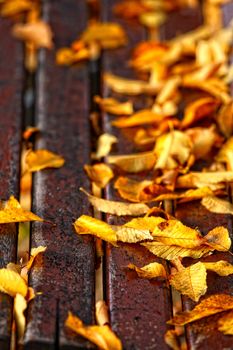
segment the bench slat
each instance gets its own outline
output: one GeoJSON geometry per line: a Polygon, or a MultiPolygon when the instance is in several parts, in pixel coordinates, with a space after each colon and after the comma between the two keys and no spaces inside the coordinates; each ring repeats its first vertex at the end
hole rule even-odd
{"type": "MultiPolygon", "coordinates": [[[[20,175],[19,171],[20,165],[21,136],[22,124],[22,95],[24,79],[23,74],[23,51],[22,44],[13,38],[11,34],[12,23],[8,20],[0,18],[0,37],[1,47],[0,70],[0,138],[1,142],[0,153],[0,200],[7,200],[11,194],[18,198],[19,192],[19,181],[20,175]]],[[[13,224],[7,225],[0,225],[0,268],[5,267],[7,263],[15,261],[17,252],[17,225],[13,224]]],[[[0,293],[0,348],[4,350],[9,349],[10,345],[12,321],[12,299],[7,295],[0,293]]]]}
{"type": "MultiPolygon", "coordinates": [[[[56,65],[54,52],[41,52],[37,84],[36,124],[42,132],[36,144],[36,148],[45,148],[64,156],[66,162],[63,168],[43,171],[36,174],[34,178],[33,207],[34,212],[55,223],[56,227],[46,224],[35,224],[32,228],[31,247],[42,245],[48,246],[44,255],[38,258],[31,273],[30,284],[36,291],[44,293],[31,303],[25,339],[26,349],[86,349],[89,343],[65,329],[64,323],[69,310],[77,315],[86,323],[93,323],[93,317],[95,268],[94,264],[95,258],[93,240],[88,237],[82,237],[75,234],[71,224],[80,215],[89,211],[89,205],[79,190],[80,185],[88,189],[88,181],[83,171],[83,165],[89,162],[90,151],[89,147],[90,141],[88,109],[88,73],[86,64],[75,67],[62,67],[56,65]]],[[[58,2],[48,1],[44,8],[44,15],[52,26],[55,37],[55,47],[68,46],[86,26],[86,1],[68,0],[62,0],[58,2]]]]}

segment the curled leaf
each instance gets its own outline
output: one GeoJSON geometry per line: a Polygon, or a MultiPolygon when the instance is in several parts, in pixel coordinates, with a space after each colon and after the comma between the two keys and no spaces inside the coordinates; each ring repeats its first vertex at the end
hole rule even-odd
{"type": "Polygon", "coordinates": [[[179,342],[178,335],[176,330],[167,330],[164,336],[165,343],[173,350],[181,350],[181,348],[179,342]]]}
{"type": "Polygon", "coordinates": [[[26,297],[28,291],[28,287],[24,279],[16,272],[5,268],[1,268],[3,269],[0,269],[0,291],[9,295],[14,298],[17,294],[23,295],[21,296],[26,297]]]}
{"type": "Polygon", "coordinates": [[[227,182],[232,182],[233,180],[233,172],[231,171],[223,171],[219,172],[191,172],[185,175],[179,177],[177,181],[177,188],[185,188],[206,187],[206,186],[214,190],[216,189],[216,186],[221,184],[227,182]]]}
{"type": "Polygon", "coordinates": [[[107,165],[103,163],[96,163],[98,164],[90,165],[84,165],[84,168],[88,176],[97,186],[104,189],[109,182],[114,176],[112,169],[107,165]]]}
{"type": "Polygon", "coordinates": [[[135,173],[152,169],[155,163],[156,157],[154,153],[152,152],[141,152],[143,153],[124,155],[119,155],[111,156],[107,157],[107,159],[108,163],[113,164],[117,166],[123,170],[130,173],[135,173]]]}
{"type": "Polygon", "coordinates": [[[95,159],[99,159],[106,156],[110,153],[112,145],[118,142],[118,138],[113,135],[107,133],[101,134],[97,141],[97,152],[91,156],[95,159]]]}
{"type": "Polygon", "coordinates": [[[113,125],[119,128],[122,128],[133,127],[148,124],[157,124],[161,122],[164,118],[164,117],[150,110],[145,109],[137,112],[131,116],[129,117],[123,117],[113,121],[112,124],[113,125]]]}
{"type": "Polygon", "coordinates": [[[113,201],[108,200],[96,197],[91,195],[81,188],[82,192],[84,192],[88,197],[89,202],[99,211],[110,214],[119,216],[123,216],[127,215],[132,216],[137,216],[145,214],[149,209],[149,208],[146,204],[142,203],[128,203],[113,201]]]}
{"type": "Polygon", "coordinates": [[[221,276],[227,276],[231,274],[233,274],[233,265],[226,261],[222,260],[215,262],[206,262],[202,264],[204,264],[206,269],[214,272],[221,276]]]}
{"type": "Polygon", "coordinates": [[[29,211],[25,210],[21,207],[19,202],[12,196],[11,196],[9,200],[3,204],[3,202],[0,208],[0,224],[4,224],[8,223],[19,222],[40,221],[40,222],[44,221],[43,219],[29,211]]]}
{"type": "Polygon", "coordinates": [[[101,326],[111,323],[109,321],[109,317],[108,308],[105,302],[106,301],[100,300],[96,303],[95,308],[95,314],[97,323],[100,327],[101,326]]]}
{"type": "Polygon", "coordinates": [[[124,102],[120,102],[117,100],[113,98],[102,98],[98,96],[95,96],[94,101],[100,106],[101,110],[102,110],[111,114],[116,115],[131,115],[133,112],[133,105],[131,101],[124,102]]]}
{"type": "Polygon", "coordinates": [[[95,325],[91,326],[85,326],[81,320],[70,312],[69,312],[68,316],[65,322],[66,327],[67,327],[76,333],[89,340],[99,347],[99,349],[104,350],[122,350],[122,345],[120,340],[110,328],[108,325],[98,326],[95,325]]]}
{"type": "Polygon", "coordinates": [[[190,311],[180,312],[182,313],[177,314],[174,318],[167,322],[169,324],[181,326],[212,315],[225,311],[233,309],[233,296],[225,294],[215,294],[203,300],[196,306],[190,311]]]}
{"type": "Polygon", "coordinates": [[[137,274],[140,278],[151,279],[158,277],[161,277],[166,278],[167,276],[166,271],[163,265],[159,263],[155,262],[153,263],[151,263],[140,268],[133,264],[129,264],[128,267],[129,269],[134,270],[135,270],[137,274]]]}
{"type": "Polygon", "coordinates": [[[220,227],[216,227],[210,231],[208,233],[203,239],[204,242],[210,246],[210,247],[219,251],[227,251],[230,249],[231,245],[231,240],[229,235],[229,231],[225,228],[221,226],[220,227]]]}
{"type": "Polygon", "coordinates": [[[205,208],[214,213],[225,214],[229,214],[233,215],[233,206],[229,201],[221,199],[215,196],[207,196],[202,199],[201,203],[205,208]]]}
{"type": "Polygon", "coordinates": [[[25,161],[27,168],[27,172],[33,172],[41,170],[48,168],[59,168],[63,166],[65,162],[64,158],[54,153],[44,149],[40,149],[35,151],[31,150],[27,153],[25,160],[25,161]]]}

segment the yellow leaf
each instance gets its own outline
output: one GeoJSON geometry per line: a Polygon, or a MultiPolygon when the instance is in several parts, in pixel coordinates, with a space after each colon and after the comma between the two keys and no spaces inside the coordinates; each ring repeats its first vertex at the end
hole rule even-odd
{"type": "Polygon", "coordinates": [[[214,213],[223,214],[229,214],[233,215],[233,206],[229,201],[221,199],[215,196],[207,196],[202,199],[201,203],[205,208],[214,213]]]}
{"type": "Polygon", "coordinates": [[[216,227],[212,230],[208,232],[208,233],[203,239],[203,241],[204,243],[209,245],[210,247],[219,251],[227,251],[230,249],[231,245],[231,240],[229,236],[229,233],[227,229],[221,226],[220,227],[216,227]]]}
{"type": "Polygon", "coordinates": [[[154,228],[152,234],[155,240],[160,242],[166,245],[174,245],[179,246],[185,248],[195,248],[199,246],[202,242],[202,237],[198,231],[184,225],[178,220],[168,220],[163,222],[162,222],[154,228]]]}
{"type": "Polygon", "coordinates": [[[149,216],[151,217],[135,218],[128,222],[123,226],[128,227],[129,227],[141,230],[148,230],[151,232],[153,232],[154,228],[162,222],[163,222],[167,221],[161,217],[149,216]]]}
{"type": "Polygon", "coordinates": [[[3,224],[17,222],[42,221],[40,222],[44,221],[43,219],[29,211],[23,209],[20,205],[18,201],[12,196],[10,198],[5,204],[0,207],[0,224],[3,224]]]}
{"type": "Polygon", "coordinates": [[[99,211],[110,214],[119,216],[123,216],[127,215],[132,216],[139,216],[144,214],[148,212],[149,208],[146,204],[140,203],[128,203],[113,201],[108,200],[96,197],[91,195],[87,192],[84,189],[80,188],[81,191],[85,193],[88,197],[89,202],[93,205],[92,206],[99,211]]]}
{"type": "Polygon", "coordinates": [[[105,188],[106,186],[109,182],[114,176],[113,172],[109,166],[103,163],[97,163],[99,164],[89,165],[84,165],[84,168],[88,176],[95,184],[101,188],[105,188]]]}
{"type": "Polygon", "coordinates": [[[226,261],[222,260],[215,262],[204,262],[206,269],[214,272],[221,276],[229,276],[227,275],[233,274],[233,265],[226,261]]]}
{"type": "Polygon", "coordinates": [[[233,311],[231,311],[227,313],[218,320],[218,330],[222,332],[226,335],[233,335],[233,311]]]}
{"type": "Polygon", "coordinates": [[[228,167],[227,168],[232,171],[233,169],[233,137],[231,137],[221,148],[219,152],[216,157],[216,160],[220,162],[226,163],[228,167]]]}
{"type": "Polygon", "coordinates": [[[159,115],[151,110],[148,110],[144,109],[146,110],[141,110],[129,117],[118,118],[118,119],[113,121],[112,123],[115,127],[122,128],[133,127],[148,124],[157,124],[161,122],[164,118],[164,116],[159,115]]]}
{"type": "Polygon", "coordinates": [[[145,180],[140,182],[129,178],[123,177],[122,176],[118,178],[114,184],[114,188],[117,189],[121,197],[132,202],[139,202],[142,200],[140,196],[143,190],[143,189],[152,184],[153,184],[153,181],[147,180],[145,180]]]}
{"type": "Polygon", "coordinates": [[[184,117],[181,124],[182,128],[186,128],[203,118],[210,115],[214,113],[216,109],[219,105],[219,101],[215,98],[211,97],[204,97],[190,103],[186,108],[184,112],[184,117]]]}
{"type": "Polygon", "coordinates": [[[115,231],[117,236],[117,240],[126,243],[136,243],[141,242],[145,240],[153,240],[153,239],[148,229],[139,229],[123,226],[112,226],[112,227],[115,231]]]}
{"type": "Polygon", "coordinates": [[[59,168],[63,166],[65,161],[62,157],[56,154],[51,152],[44,149],[40,149],[35,151],[31,150],[27,153],[25,160],[25,162],[27,166],[27,171],[29,172],[33,172],[48,168],[59,168]]]}
{"type": "Polygon", "coordinates": [[[17,272],[5,268],[1,268],[3,269],[0,269],[0,291],[9,295],[13,297],[15,297],[17,293],[23,295],[21,296],[26,297],[28,289],[28,287],[25,281],[17,272]]]}
{"type": "Polygon", "coordinates": [[[116,243],[117,241],[117,237],[116,233],[111,227],[111,226],[104,222],[86,215],[83,215],[77,219],[74,224],[75,229],[77,233],[82,234],[91,234],[102,239],[111,243],[116,243]]]}
{"type": "Polygon", "coordinates": [[[159,263],[155,262],[153,263],[151,263],[140,268],[136,266],[133,264],[129,264],[128,267],[129,269],[134,270],[136,271],[137,275],[141,278],[152,279],[157,277],[161,277],[166,278],[167,276],[166,271],[163,265],[159,263]]]}
{"type": "Polygon", "coordinates": [[[118,138],[113,135],[106,133],[105,133],[101,135],[100,136],[97,141],[97,152],[94,154],[92,156],[93,159],[99,159],[106,156],[110,153],[112,145],[118,142],[118,138]]]}
{"type": "Polygon", "coordinates": [[[190,138],[193,144],[193,147],[192,152],[195,157],[195,159],[206,159],[209,155],[212,149],[216,144],[219,140],[219,136],[215,129],[215,125],[214,127],[213,125],[208,128],[200,127],[191,128],[186,130],[185,132],[190,138]]]}
{"type": "Polygon", "coordinates": [[[201,199],[207,196],[213,195],[213,191],[208,187],[204,187],[196,189],[191,189],[186,191],[182,193],[174,193],[176,192],[170,193],[165,193],[153,198],[153,201],[174,200],[178,199],[180,204],[181,203],[192,201],[199,199],[201,199]]]}
{"type": "Polygon", "coordinates": [[[110,23],[93,22],[92,24],[88,26],[81,36],[81,39],[84,43],[89,44],[96,42],[103,48],[107,49],[116,48],[120,46],[125,45],[127,42],[127,38],[125,33],[123,29],[120,24],[116,23],[110,23]]]}
{"type": "Polygon", "coordinates": [[[164,336],[165,343],[173,350],[181,350],[180,343],[179,345],[178,335],[176,330],[167,330],[164,336]]]}
{"type": "Polygon", "coordinates": [[[205,294],[207,290],[206,277],[207,275],[205,266],[201,261],[195,264],[181,270],[171,275],[169,281],[172,286],[179,291],[182,295],[186,295],[193,300],[197,302],[201,296],[205,294]]]}
{"type": "Polygon", "coordinates": [[[105,302],[106,301],[100,300],[96,303],[95,308],[95,314],[97,323],[99,326],[103,326],[103,325],[111,323],[109,321],[109,319],[108,308],[105,302]]]}
{"type": "Polygon", "coordinates": [[[122,350],[122,345],[120,340],[110,328],[108,325],[100,326],[85,326],[81,320],[70,312],[69,312],[68,316],[65,322],[66,327],[70,328],[73,331],[97,345],[99,349],[104,350],[122,350]]]}
{"type": "Polygon", "coordinates": [[[33,264],[35,259],[37,256],[38,255],[46,251],[47,247],[44,246],[40,246],[36,248],[32,248],[31,251],[30,258],[26,265],[27,270],[28,272],[31,268],[33,264]]]}
{"type": "Polygon", "coordinates": [[[14,26],[13,31],[13,35],[17,38],[33,44],[37,48],[44,48],[51,49],[53,46],[52,39],[53,35],[50,26],[42,20],[38,20],[38,21],[32,23],[20,24],[19,23],[14,26]]]}
{"type": "Polygon", "coordinates": [[[16,322],[17,330],[17,334],[20,342],[22,340],[25,330],[26,323],[26,319],[24,313],[27,308],[27,303],[25,299],[21,294],[17,293],[14,300],[14,315],[16,322]]]}
{"type": "Polygon", "coordinates": [[[131,101],[124,102],[120,102],[117,100],[113,98],[102,98],[98,96],[95,96],[94,101],[100,106],[101,110],[114,115],[129,115],[133,114],[133,105],[131,101]]]}
{"type": "Polygon", "coordinates": [[[107,160],[108,163],[116,165],[123,170],[130,173],[135,173],[152,169],[155,163],[156,157],[154,153],[152,152],[141,152],[143,153],[124,155],[109,156],[108,155],[107,160]]]}
{"type": "MultiPolygon", "coordinates": [[[[195,188],[206,187],[206,186],[214,190],[216,189],[216,185],[222,184],[226,182],[232,182],[233,180],[233,171],[222,171],[220,172],[191,172],[188,174],[179,177],[177,181],[177,188],[195,188]]],[[[219,188],[218,185],[217,188],[219,188]]]]}
{"type": "Polygon", "coordinates": [[[228,137],[232,136],[233,130],[233,103],[231,100],[230,103],[226,104],[225,104],[221,107],[219,112],[217,115],[216,119],[220,130],[226,138],[230,138],[228,137]]]}
{"type": "Polygon", "coordinates": [[[233,296],[232,296],[225,294],[215,294],[203,300],[196,306],[190,311],[180,312],[182,313],[177,314],[174,318],[167,322],[169,324],[173,325],[182,326],[195,321],[221,312],[233,309],[233,296]]]}
{"type": "Polygon", "coordinates": [[[182,258],[185,257],[190,257],[196,259],[200,258],[201,257],[209,255],[212,249],[211,247],[201,246],[200,247],[191,249],[192,248],[185,248],[173,245],[167,245],[160,242],[148,242],[146,243],[142,243],[141,245],[145,246],[147,249],[155,255],[164,259],[169,260],[173,260],[180,257],[182,258]]]}
{"type": "Polygon", "coordinates": [[[4,17],[13,16],[19,13],[27,11],[31,9],[32,9],[33,5],[31,1],[27,0],[10,0],[12,1],[7,1],[4,3],[3,3],[0,14],[4,17]]]}

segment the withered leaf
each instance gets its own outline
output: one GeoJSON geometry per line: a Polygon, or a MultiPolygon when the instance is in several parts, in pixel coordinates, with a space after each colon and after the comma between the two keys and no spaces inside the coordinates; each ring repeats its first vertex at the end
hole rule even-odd
{"type": "Polygon", "coordinates": [[[14,298],[17,294],[23,295],[21,296],[26,297],[28,291],[28,287],[24,279],[17,272],[5,268],[1,268],[3,269],[0,269],[0,291],[9,295],[14,298]]]}
{"type": "Polygon", "coordinates": [[[26,167],[27,172],[33,172],[41,170],[48,168],[59,168],[63,166],[65,162],[64,158],[54,153],[44,149],[40,149],[38,150],[34,150],[36,151],[31,150],[26,154],[25,161],[27,168],[26,167]]]}
{"type": "Polygon", "coordinates": [[[233,206],[229,201],[221,199],[217,197],[212,195],[213,196],[207,196],[202,199],[201,203],[205,208],[214,213],[225,214],[229,214],[233,215],[233,206]]]}
{"type": "Polygon", "coordinates": [[[222,332],[226,335],[233,335],[233,311],[232,311],[225,313],[218,321],[218,330],[222,332]]]}
{"type": "Polygon", "coordinates": [[[146,110],[141,110],[129,117],[123,117],[113,121],[112,124],[113,125],[119,128],[122,128],[133,127],[148,124],[157,124],[161,122],[164,118],[164,116],[162,116],[150,110],[144,109],[146,110]]]}
{"type": "Polygon", "coordinates": [[[145,200],[146,202],[146,199],[142,197],[143,190],[147,187],[153,184],[153,181],[149,180],[144,180],[140,182],[126,177],[125,177],[120,176],[116,181],[114,185],[114,188],[118,190],[118,192],[122,198],[128,200],[132,202],[137,202],[145,200]]]}
{"type": "Polygon", "coordinates": [[[141,153],[125,155],[119,155],[109,156],[107,157],[107,161],[108,163],[116,165],[123,170],[130,173],[135,173],[152,169],[154,165],[156,160],[156,155],[152,152],[143,152],[141,153]]]}
{"type": "Polygon", "coordinates": [[[12,196],[11,196],[9,200],[5,203],[1,203],[0,212],[0,224],[3,224],[17,222],[42,221],[40,222],[44,221],[43,219],[29,211],[23,209],[18,201],[12,196]]]}
{"type": "Polygon", "coordinates": [[[97,141],[97,149],[96,153],[92,155],[92,158],[95,159],[99,159],[106,156],[110,153],[112,145],[118,142],[118,140],[116,136],[107,133],[103,133],[105,134],[100,135],[97,141]]]}
{"type": "Polygon", "coordinates": [[[163,265],[159,263],[155,262],[154,262],[140,268],[133,264],[128,264],[128,268],[132,270],[135,270],[137,274],[140,278],[151,279],[158,277],[161,277],[166,278],[167,276],[166,271],[163,265]]]}
{"type": "Polygon", "coordinates": [[[101,326],[111,323],[109,321],[109,317],[107,304],[102,300],[100,300],[96,303],[95,308],[95,314],[97,323],[100,327],[101,326]]]}
{"type": "Polygon", "coordinates": [[[164,218],[157,216],[159,217],[151,216],[146,216],[148,217],[135,218],[125,224],[124,226],[133,228],[141,230],[148,230],[152,233],[156,226],[163,222],[167,222],[166,221],[164,218]]]}
{"type": "Polygon", "coordinates": [[[85,326],[81,320],[70,312],[69,312],[68,316],[65,322],[66,327],[70,328],[73,331],[97,345],[99,349],[104,350],[122,350],[122,345],[120,340],[110,328],[108,325],[100,326],[92,325],[94,326],[85,326]]]}
{"type": "Polygon", "coordinates": [[[110,214],[119,216],[123,216],[127,215],[132,216],[139,216],[147,213],[149,209],[149,208],[146,204],[142,203],[129,203],[114,201],[112,201],[101,198],[96,197],[91,195],[87,192],[84,189],[80,188],[81,191],[85,193],[88,197],[89,202],[99,211],[110,214]]]}
{"type": "Polygon", "coordinates": [[[26,265],[27,272],[28,271],[31,269],[31,268],[33,264],[36,257],[40,254],[46,251],[47,247],[43,246],[38,246],[37,248],[33,248],[31,249],[30,258],[26,265]]]}
{"type": "Polygon", "coordinates": [[[233,296],[232,296],[225,294],[215,294],[203,300],[196,306],[190,311],[182,312],[176,315],[174,318],[167,322],[169,324],[181,326],[212,315],[225,311],[233,309],[233,296]]]}
{"type": "Polygon", "coordinates": [[[231,245],[231,240],[229,235],[229,231],[225,228],[221,226],[220,227],[216,227],[210,231],[208,233],[203,239],[203,243],[204,242],[214,249],[218,250],[219,251],[227,251],[230,249],[231,245]]]}
{"type": "Polygon", "coordinates": [[[167,330],[164,336],[164,340],[167,345],[173,350],[181,350],[181,348],[178,339],[178,335],[176,330],[167,330]]]}
{"type": "Polygon", "coordinates": [[[199,263],[194,264],[175,273],[171,274],[169,280],[170,284],[182,294],[186,295],[190,298],[195,301],[199,300],[201,296],[205,294],[207,289],[206,277],[207,275],[205,265],[201,262],[197,262],[199,263]]]}
{"type": "Polygon", "coordinates": [[[226,182],[232,182],[233,180],[233,171],[222,171],[218,172],[191,172],[185,175],[179,177],[177,181],[177,188],[193,188],[198,187],[198,188],[207,186],[213,190],[215,190],[218,185],[219,185],[226,182]]]}
{"type": "Polygon", "coordinates": [[[136,243],[141,242],[145,240],[153,240],[149,230],[147,229],[139,229],[125,226],[111,226],[116,233],[117,239],[119,241],[126,243],[136,243]]]}
{"type": "Polygon", "coordinates": [[[96,163],[98,164],[90,165],[84,165],[84,168],[88,176],[97,186],[104,189],[109,182],[114,176],[112,169],[107,165],[103,163],[96,163]]]}
{"type": "Polygon", "coordinates": [[[202,263],[204,264],[206,269],[214,272],[221,276],[227,276],[231,274],[233,274],[233,265],[226,261],[222,260],[215,262],[206,262],[202,263]]]}
{"type": "Polygon", "coordinates": [[[95,96],[94,101],[100,106],[101,110],[102,110],[111,114],[116,115],[129,115],[133,114],[134,110],[133,109],[133,103],[130,101],[125,102],[121,102],[113,98],[102,98],[98,96],[95,96]]]}

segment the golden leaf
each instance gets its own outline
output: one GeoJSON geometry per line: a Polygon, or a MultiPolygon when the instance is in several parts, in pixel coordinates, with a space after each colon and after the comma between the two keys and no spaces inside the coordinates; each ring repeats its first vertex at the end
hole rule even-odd
{"type": "Polygon", "coordinates": [[[203,246],[205,245],[199,246],[201,247],[190,249],[192,248],[185,248],[177,246],[171,245],[167,245],[160,242],[149,242],[145,243],[141,243],[141,245],[145,246],[147,249],[155,255],[164,259],[169,260],[173,260],[180,257],[190,257],[196,259],[209,255],[213,249],[214,248],[203,246]]]}
{"type": "Polygon", "coordinates": [[[37,248],[33,248],[31,249],[30,258],[26,265],[27,272],[28,270],[29,272],[33,264],[35,259],[37,256],[38,255],[46,251],[47,247],[43,246],[38,246],[37,248]]]}
{"type": "Polygon", "coordinates": [[[153,184],[153,181],[148,180],[144,180],[140,182],[129,178],[124,177],[120,176],[116,181],[114,185],[114,188],[118,190],[119,195],[124,199],[128,200],[132,202],[138,202],[143,201],[143,199],[146,201],[146,198],[141,198],[143,197],[141,195],[146,187],[153,184]]]}
{"type": "Polygon", "coordinates": [[[157,139],[155,149],[154,151],[158,158],[156,162],[155,169],[172,169],[176,168],[180,165],[184,165],[188,160],[191,154],[192,148],[192,144],[191,140],[188,135],[179,131],[173,131],[169,133],[161,136],[157,139]]]}
{"type": "Polygon", "coordinates": [[[106,133],[105,133],[101,135],[100,136],[97,141],[97,149],[96,153],[92,155],[92,158],[95,159],[99,159],[106,156],[110,153],[112,145],[118,142],[118,138],[113,135],[106,133]]]}
{"type": "Polygon", "coordinates": [[[219,135],[216,133],[214,125],[209,127],[210,128],[198,127],[187,129],[185,132],[190,138],[193,144],[192,154],[195,156],[195,159],[202,159],[208,156],[213,147],[215,146],[219,139],[219,135]]]}
{"type": "Polygon", "coordinates": [[[3,17],[13,16],[19,13],[27,11],[32,9],[33,5],[31,1],[29,0],[13,0],[9,1],[5,1],[2,6],[0,13],[3,17]]]}
{"type": "Polygon", "coordinates": [[[98,96],[95,96],[94,101],[100,106],[101,110],[114,115],[131,115],[133,112],[133,105],[132,101],[123,102],[119,102],[119,101],[113,98],[102,98],[98,96]]]}
{"type": "Polygon", "coordinates": [[[44,149],[35,150],[35,151],[31,150],[29,151],[26,156],[25,161],[27,168],[26,170],[29,172],[33,172],[41,170],[48,168],[59,168],[63,166],[65,161],[64,162],[64,158],[54,153],[44,149]]]}
{"type": "Polygon", "coordinates": [[[20,294],[24,297],[26,297],[28,289],[28,287],[24,279],[16,272],[5,268],[1,268],[3,269],[0,269],[0,291],[14,297],[17,295],[15,294],[20,294]]]}
{"type": "Polygon", "coordinates": [[[203,187],[201,188],[195,189],[191,189],[186,191],[182,193],[178,193],[172,192],[174,193],[168,193],[162,194],[152,199],[154,200],[152,201],[174,200],[179,200],[179,203],[182,203],[191,201],[201,199],[207,196],[213,195],[213,191],[208,187],[203,187]]]}
{"type": "Polygon", "coordinates": [[[231,311],[227,313],[218,320],[218,330],[222,332],[226,335],[233,335],[233,311],[231,311]]]}
{"type": "Polygon", "coordinates": [[[136,218],[135,218],[128,222],[123,226],[128,227],[129,227],[141,230],[148,230],[151,232],[153,232],[154,228],[161,223],[166,221],[165,219],[161,217],[149,216],[148,217],[136,218]]]}
{"type": "Polygon", "coordinates": [[[226,261],[222,260],[215,262],[204,262],[206,269],[214,272],[221,276],[229,276],[227,275],[233,274],[233,265],[226,261]]]}
{"type": "Polygon", "coordinates": [[[125,226],[111,226],[116,233],[117,239],[119,241],[126,243],[136,243],[141,242],[145,240],[153,240],[149,230],[145,229],[138,229],[125,226]]]}
{"type": "Polygon", "coordinates": [[[201,245],[202,241],[202,237],[198,231],[184,225],[178,220],[169,220],[162,222],[157,226],[153,230],[152,234],[155,240],[160,242],[166,245],[174,245],[179,246],[185,248],[195,248],[201,245]]]}
{"type": "Polygon", "coordinates": [[[29,211],[23,209],[18,202],[12,195],[9,200],[3,204],[0,208],[0,224],[3,224],[17,222],[42,221],[40,222],[44,221],[43,219],[29,211]]]}
{"type": "Polygon", "coordinates": [[[188,311],[182,312],[178,314],[172,319],[167,322],[169,324],[173,325],[182,326],[195,321],[221,312],[233,309],[233,296],[232,296],[225,294],[215,294],[203,300],[196,306],[190,311],[188,311]]]}
{"type": "Polygon", "coordinates": [[[17,293],[14,300],[14,315],[16,322],[17,330],[17,334],[19,338],[19,341],[21,341],[25,331],[26,321],[26,319],[24,313],[27,308],[27,303],[25,299],[21,294],[17,293]]]}
{"type": "Polygon", "coordinates": [[[157,124],[161,122],[164,118],[164,116],[156,113],[151,110],[144,109],[137,112],[131,116],[129,117],[118,118],[118,119],[113,121],[112,124],[113,125],[119,128],[122,128],[133,127],[148,124],[157,124]]]}
{"type": "Polygon", "coordinates": [[[193,124],[194,123],[206,117],[207,116],[211,115],[215,112],[217,107],[219,106],[219,102],[216,98],[210,97],[204,97],[190,103],[186,108],[184,112],[184,117],[181,124],[182,128],[186,128],[193,124]]]}
{"type": "Polygon", "coordinates": [[[91,234],[104,240],[114,244],[115,243],[117,242],[117,237],[116,233],[112,228],[111,226],[104,222],[86,215],[83,215],[77,219],[74,224],[75,229],[78,234],[91,234]]]}
{"type": "Polygon", "coordinates": [[[108,49],[116,48],[120,46],[124,45],[127,43],[127,39],[126,34],[121,25],[117,23],[110,23],[93,22],[92,24],[88,26],[81,36],[81,39],[84,43],[89,44],[96,42],[103,48],[108,49]]]}
{"type": "Polygon", "coordinates": [[[182,295],[186,295],[193,300],[197,302],[201,296],[205,294],[207,290],[206,277],[207,275],[205,265],[201,262],[197,262],[199,263],[194,264],[175,273],[170,275],[169,281],[172,286],[179,291],[182,295]]]}
{"type": "Polygon", "coordinates": [[[156,157],[154,153],[152,152],[143,152],[141,153],[125,155],[121,155],[109,156],[107,157],[107,161],[108,163],[116,165],[123,170],[130,173],[135,173],[152,169],[155,163],[156,157]]]}
{"type": "Polygon", "coordinates": [[[176,330],[167,330],[164,336],[164,340],[167,345],[173,350],[181,350],[180,343],[179,345],[178,335],[176,330]]]}
{"type": "Polygon", "coordinates": [[[229,214],[233,215],[233,206],[229,201],[221,199],[215,196],[207,196],[202,199],[201,203],[205,208],[214,213],[225,214],[229,214]]]}
{"type": "Polygon", "coordinates": [[[188,174],[179,177],[177,181],[177,188],[185,188],[206,187],[206,186],[214,190],[216,189],[216,185],[227,182],[232,182],[233,180],[233,171],[223,171],[219,172],[191,172],[188,174]]]}
{"type": "Polygon", "coordinates": [[[120,340],[110,328],[108,325],[100,326],[85,326],[81,320],[70,312],[69,312],[68,316],[65,322],[66,327],[70,328],[73,331],[78,334],[94,343],[94,344],[98,346],[99,349],[104,350],[122,350],[122,345],[120,340]]]}
{"type": "Polygon", "coordinates": [[[95,308],[95,313],[97,324],[100,326],[102,326],[110,323],[109,320],[108,308],[105,302],[106,301],[100,300],[96,303],[95,308]]]}
{"type": "Polygon", "coordinates": [[[158,277],[161,277],[166,278],[167,276],[166,271],[163,265],[159,263],[155,262],[153,263],[151,263],[140,268],[133,264],[129,264],[128,267],[129,269],[134,270],[135,270],[137,274],[140,278],[151,279],[158,277]]]}
{"type": "Polygon", "coordinates": [[[127,215],[132,216],[137,216],[145,214],[149,209],[149,208],[146,204],[140,203],[129,203],[113,201],[108,200],[96,197],[91,195],[87,192],[84,189],[80,188],[81,191],[85,193],[88,197],[89,202],[93,205],[92,206],[99,211],[110,214],[119,216],[123,216],[127,215]]]}
{"type": "Polygon", "coordinates": [[[89,165],[84,165],[84,168],[88,176],[97,186],[104,189],[109,182],[114,176],[112,169],[107,165],[103,163],[97,163],[99,164],[89,165]]]}
{"type": "Polygon", "coordinates": [[[50,49],[53,47],[52,39],[53,35],[50,26],[42,20],[38,20],[38,21],[32,23],[20,24],[16,24],[13,29],[13,35],[17,38],[33,44],[37,48],[41,48],[41,47],[45,48],[50,49]]]}
{"type": "Polygon", "coordinates": [[[227,251],[230,249],[231,245],[231,240],[229,236],[229,233],[227,229],[221,226],[220,227],[216,227],[210,231],[208,233],[203,239],[203,241],[204,243],[209,245],[210,247],[219,251],[227,251]]]}

